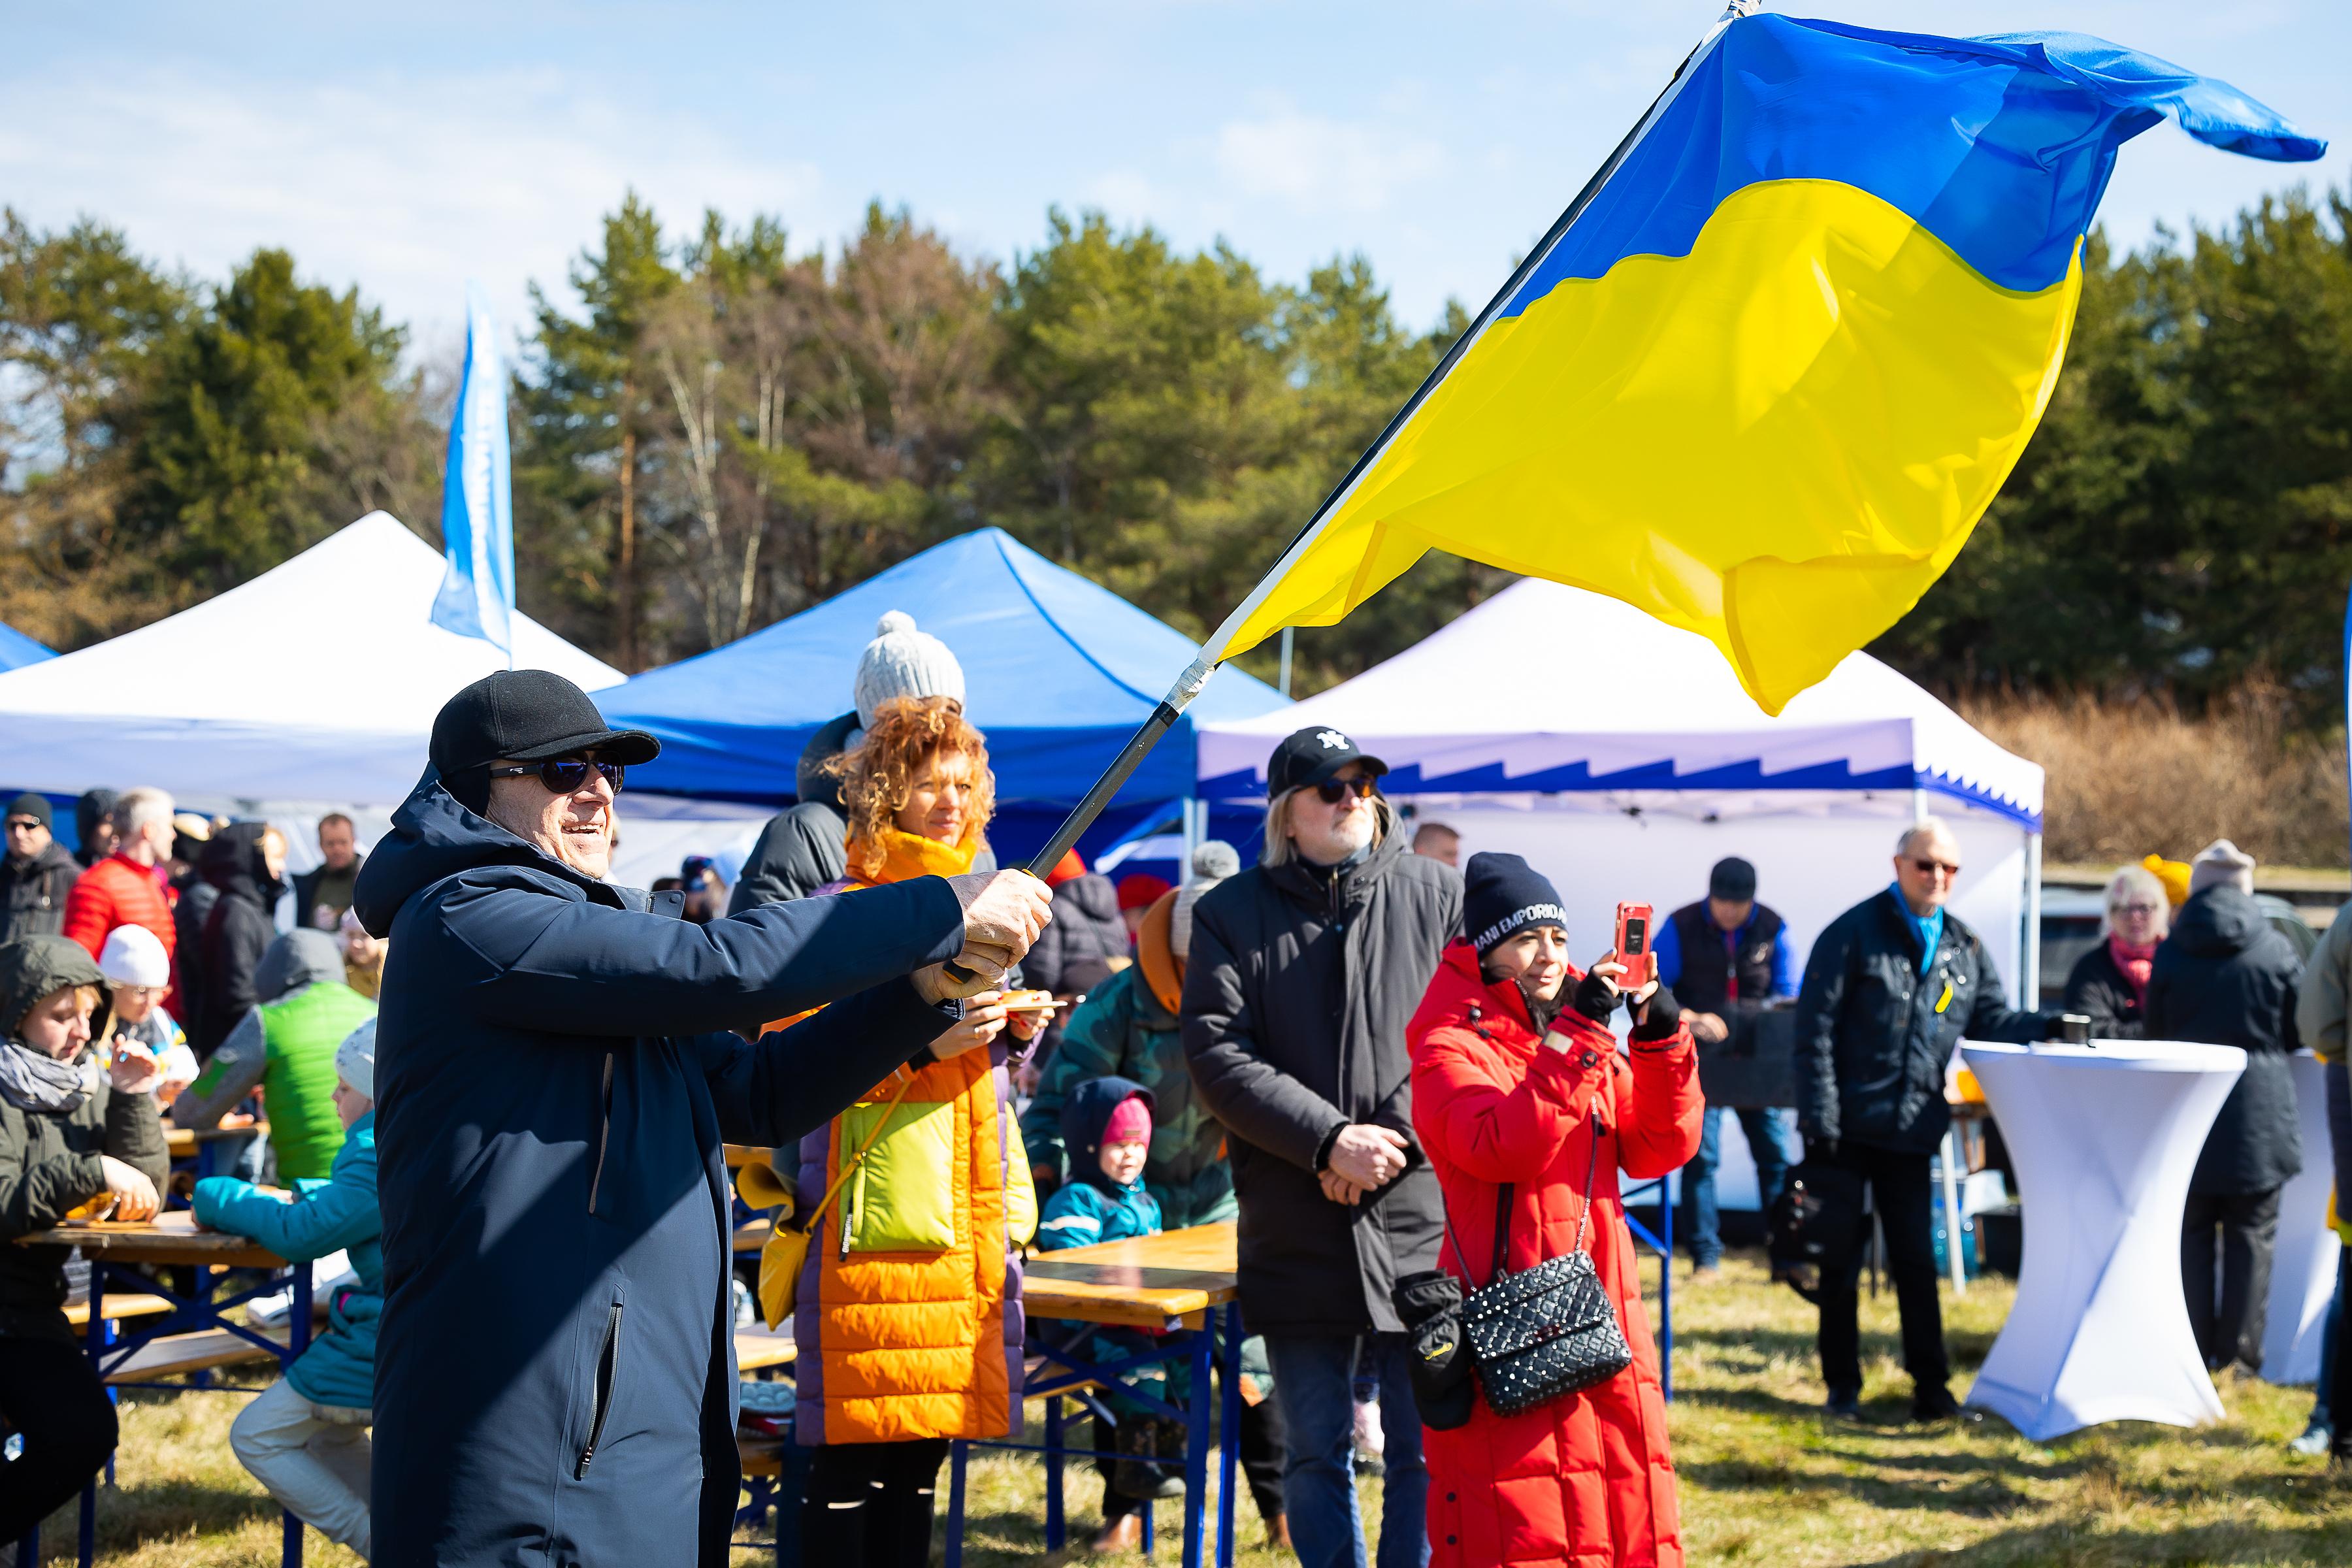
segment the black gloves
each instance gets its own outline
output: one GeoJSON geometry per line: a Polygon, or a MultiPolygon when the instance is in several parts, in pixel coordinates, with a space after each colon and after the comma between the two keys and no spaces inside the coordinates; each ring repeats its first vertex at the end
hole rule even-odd
{"type": "Polygon", "coordinates": [[[1572,1002],[1574,1009],[1592,1022],[1605,1026],[1613,1014],[1622,995],[1604,977],[1587,972],[1577,986],[1572,1002]]]}
{"type": "Polygon", "coordinates": [[[1677,1000],[1668,987],[1660,983],[1646,1001],[1634,1010],[1634,1026],[1632,1032],[1632,1039],[1637,1043],[1655,1042],[1672,1037],[1679,1028],[1682,1010],[1677,1000]]]}

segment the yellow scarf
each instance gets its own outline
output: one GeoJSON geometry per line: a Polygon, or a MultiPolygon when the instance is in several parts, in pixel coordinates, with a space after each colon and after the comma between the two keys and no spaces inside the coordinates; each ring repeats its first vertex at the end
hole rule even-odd
{"type": "Polygon", "coordinates": [[[865,877],[857,868],[866,861],[869,844],[855,834],[847,840],[848,879],[865,886],[884,885],[927,876],[950,877],[969,873],[982,842],[979,834],[971,834],[959,845],[947,845],[893,828],[884,830],[880,843],[884,862],[875,877],[865,877]]]}

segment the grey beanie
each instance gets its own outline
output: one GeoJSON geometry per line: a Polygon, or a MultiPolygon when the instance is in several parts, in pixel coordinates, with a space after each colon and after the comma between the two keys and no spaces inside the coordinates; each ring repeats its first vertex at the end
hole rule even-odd
{"type": "Polygon", "coordinates": [[[894,609],[880,616],[875,639],[867,645],[860,658],[853,685],[853,700],[863,729],[871,729],[881,705],[894,699],[946,697],[962,704],[965,697],[964,675],[954,655],[940,638],[919,631],[912,616],[894,609]]]}
{"type": "Polygon", "coordinates": [[[1211,839],[1199,844],[1192,858],[1192,874],[1178,892],[1171,913],[1171,949],[1178,959],[1188,958],[1194,905],[1202,895],[1240,870],[1238,851],[1230,843],[1211,839]]]}
{"type": "Polygon", "coordinates": [[[2191,897],[2209,887],[2226,882],[2250,897],[2253,894],[2253,875],[2257,861],[2236,847],[2231,841],[2225,838],[2217,840],[2200,853],[2191,863],[2189,890],[2191,897]]]}
{"type": "Polygon", "coordinates": [[[336,1051],[335,1065],[339,1078],[363,1097],[373,1101],[377,1020],[371,1016],[346,1036],[336,1051]]]}

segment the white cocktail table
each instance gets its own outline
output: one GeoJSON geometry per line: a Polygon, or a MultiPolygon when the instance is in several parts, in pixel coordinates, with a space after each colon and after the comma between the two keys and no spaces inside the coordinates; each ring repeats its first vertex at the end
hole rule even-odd
{"type": "Polygon", "coordinates": [[[1965,1403],[2002,1416],[2031,1440],[2044,1441],[2090,1425],[2131,1418],[2185,1426],[2220,1418],[2224,1413],[2194,1341],[2180,1283],[2180,1232],[2187,1185],[2210,1125],[2245,1065],[2238,1047],[2137,1040],[2032,1047],[1963,1042],[1962,1056],[1981,1086],[2011,1154],[2025,1220],[2021,1270],[2015,1303],[1965,1403]]]}

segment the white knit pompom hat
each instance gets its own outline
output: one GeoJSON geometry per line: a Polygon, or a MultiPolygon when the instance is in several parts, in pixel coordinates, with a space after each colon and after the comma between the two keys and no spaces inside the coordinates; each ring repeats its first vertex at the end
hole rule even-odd
{"type": "Polygon", "coordinates": [[[160,940],[151,931],[140,926],[125,924],[110,931],[103,943],[97,963],[102,976],[112,984],[143,988],[167,988],[171,982],[171,961],[160,940]]]}
{"type": "Polygon", "coordinates": [[[1239,871],[1240,862],[1237,850],[1230,843],[1213,839],[1205,841],[1196,847],[1192,862],[1192,875],[1179,891],[1171,913],[1171,949],[1179,959],[1188,958],[1193,907],[1200,896],[1239,871]]]}
{"type": "Polygon", "coordinates": [[[863,729],[870,729],[882,704],[894,699],[947,697],[961,703],[965,697],[964,675],[954,655],[940,638],[919,631],[912,616],[895,609],[880,616],[875,639],[866,646],[860,658],[853,686],[853,700],[863,729]]]}

